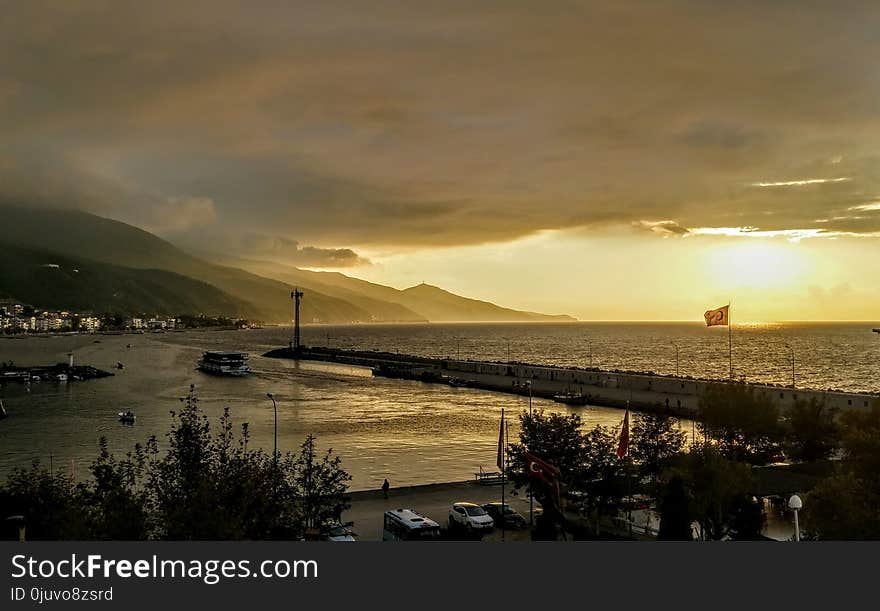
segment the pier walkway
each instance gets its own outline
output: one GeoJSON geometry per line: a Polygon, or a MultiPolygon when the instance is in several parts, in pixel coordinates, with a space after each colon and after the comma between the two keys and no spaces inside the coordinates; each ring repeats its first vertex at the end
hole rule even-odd
{"type": "MultiPolygon", "coordinates": [[[[697,413],[699,400],[710,384],[745,384],[737,381],[701,379],[636,372],[602,370],[595,368],[570,368],[515,362],[506,363],[451,359],[439,359],[376,351],[356,351],[319,347],[307,347],[295,352],[287,348],[272,350],[264,356],[276,358],[290,358],[357,365],[372,368],[375,375],[427,382],[467,386],[492,391],[548,398],[567,392],[583,395],[587,404],[622,408],[628,406],[637,410],[691,417],[697,413]]],[[[878,394],[855,393],[843,391],[794,388],[787,386],[764,384],[748,384],[758,392],[763,393],[784,410],[796,401],[815,399],[841,411],[869,409],[878,399],[878,394]]]]}

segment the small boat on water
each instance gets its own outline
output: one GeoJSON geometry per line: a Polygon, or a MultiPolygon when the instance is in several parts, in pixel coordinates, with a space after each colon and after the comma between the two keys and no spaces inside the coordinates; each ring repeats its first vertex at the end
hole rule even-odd
{"type": "Polygon", "coordinates": [[[245,352],[208,351],[203,353],[202,359],[198,363],[197,368],[206,373],[214,375],[239,377],[249,375],[251,372],[248,362],[249,355],[245,352]]]}
{"type": "Polygon", "coordinates": [[[553,396],[553,400],[556,402],[572,405],[586,405],[588,401],[588,396],[570,391],[558,393],[553,396]]]}
{"type": "Polygon", "coordinates": [[[56,375],[56,381],[60,383],[65,383],[68,381],[68,377],[66,373],[61,373],[56,375]]]}
{"type": "Polygon", "coordinates": [[[461,378],[456,378],[452,377],[454,378],[449,378],[447,382],[449,386],[456,387],[465,387],[469,386],[469,381],[461,378]]]}
{"type": "Polygon", "coordinates": [[[124,369],[124,364],[121,362],[117,362],[116,367],[119,371],[120,370],[124,369]]]}
{"type": "Polygon", "coordinates": [[[136,415],[130,410],[126,410],[128,411],[118,413],[119,420],[124,424],[134,424],[136,420],[136,415]]]}
{"type": "Polygon", "coordinates": [[[6,410],[2,400],[0,400],[0,420],[2,420],[9,416],[6,410]]]}

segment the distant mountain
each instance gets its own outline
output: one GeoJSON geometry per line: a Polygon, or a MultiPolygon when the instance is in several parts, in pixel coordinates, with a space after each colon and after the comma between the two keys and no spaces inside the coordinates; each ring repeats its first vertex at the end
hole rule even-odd
{"type": "Polygon", "coordinates": [[[81,312],[133,314],[143,313],[173,315],[184,313],[201,313],[217,316],[241,317],[249,314],[250,304],[235,298],[206,283],[163,270],[140,270],[59,255],[55,253],[24,248],[0,242],[0,296],[47,309],[69,310],[81,312]]]}
{"type": "MultiPolygon", "coordinates": [[[[233,265],[219,265],[189,254],[153,234],[124,223],[73,210],[36,209],[6,206],[0,208],[0,241],[21,250],[20,263],[42,261],[49,254],[67,258],[69,265],[101,264],[89,268],[106,274],[106,288],[139,278],[144,282],[149,278],[153,290],[171,305],[169,291],[159,290],[163,277],[170,292],[180,292],[179,299],[188,307],[172,313],[209,313],[205,308],[234,308],[240,315],[273,323],[289,323],[294,315],[290,293],[295,285],[306,292],[301,311],[304,321],[339,324],[364,322],[479,321],[573,321],[569,316],[552,316],[503,308],[488,302],[464,298],[428,284],[401,290],[364,281],[334,272],[317,272],[264,262],[232,260],[233,265]],[[126,277],[125,269],[138,273],[126,277]],[[209,298],[206,288],[216,291],[209,298]],[[154,274],[160,270],[171,275],[154,274]]],[[[59,294],[47,302],[27,300],[37,307],[54,307],[66,290],[76,291],[75,285],[56,284],[59,294]]],[[[48,293],[39,293],[33,285],[23,290],[20,275],[9,275],[19,282],[17,290],[49,300],[48,293]]],[[[94,301],[104,300],[109,306],[115,303],[105,291],[94,291],[94,301]]],[[[131,296],[140,295],[134,284],[125,284],[131,296]]],[[[3,279],[14,270],[3,268],[3,279]]],[[[11,294],[25,301],[25,295],[11,294]]],[[[146,304],[138,311],[150,311],[146,304]]]]}
{"type": "Polygon", "coordinates": [[[495,321],[502,322],[525,321],[553,321],[562,322],[576,320],[568,315],[548,315],[505,308],[489,302],[462,297],[435,286],[423,283],[402,291],[403,297],[402,303],[426,316],[431,320],[441,320],[467,322],[495,321]]]}
{"type": "MultiPolygon", "coordinates": [[[[0,211],[0,240],[48,252],[139,269],[163,269],[207,283],[248,304],[247,316],[271,322],[290,322],[294,316],[290,293],[293,288],[279,281],[261,277],[238,269],[216,265],[190,255],[152,234],[127,224],[78,211],[3,207],[0,211]]],[[[374,317],[368,310],[342,300],[311,291],[309,299],[304,301],[302,312],[304,321],[341,323],[373,321],[374,317]]]]}
{"type": "Polygon", "coordinates": [[[312,287],[327,295],[331,295],[357,303],[357,299],[368,298],[378,303],[382,302],[395,304],[419,319],[441,322],[547,322],[554,321],[558,322],[575,321],[572,317],[565,315],[551,315],[508,309],[489,302],[462,297],[432,285],[423,284],[401,290],[351,277],[338,272],[319,272],[281,265],[271,262],[247,260],[236,260],[236,265],[262,275],[274,277],[290,284],[312,287]]]}

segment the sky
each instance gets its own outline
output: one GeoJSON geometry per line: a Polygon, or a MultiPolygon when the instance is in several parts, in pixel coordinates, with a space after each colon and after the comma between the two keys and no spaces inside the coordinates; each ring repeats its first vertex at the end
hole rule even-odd
{"type": "Polygon", "coordinates": [[[508,306],[571,315],[588,320],[699,320],[704,310],[731,301],[734,320],[873,320],[880,302],[880,71],[880,14],[874,2],[623,0],[542,2],[510,0],[259,2],[0,2],[0,203],[81,209],[141,226],[193,252],[329,269],[399,287],[423,281],[508,306]]]}

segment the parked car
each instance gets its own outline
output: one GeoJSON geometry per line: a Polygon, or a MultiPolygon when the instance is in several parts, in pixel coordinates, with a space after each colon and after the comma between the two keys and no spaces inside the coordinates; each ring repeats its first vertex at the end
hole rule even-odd
{"type": "Polygon", "coordinates": [[[491,531],[494,526],[494,520],[482,507],[474,503],[468,502],[457,502],[452,505],[449,512],[449,522],[450,528],[458,527],[469,533],[483,533],[491,531]]]}
{"type": "Polygon", "coordinates": [[[356,541],[356,534],[346,526],[340,524],[336,524],[329,527],[322,535],[322,540],[337,542],[352,542],[356,541]]]}
{"type": "Polygon", "coordinates": [[[518,529],[526,527],[528,523],[527,519],[517,512],[507,503],[495,502],[490,502],[482,506],[485,511],[491,516],[497,525],[503,524],[505,528],[518,529]]]}

